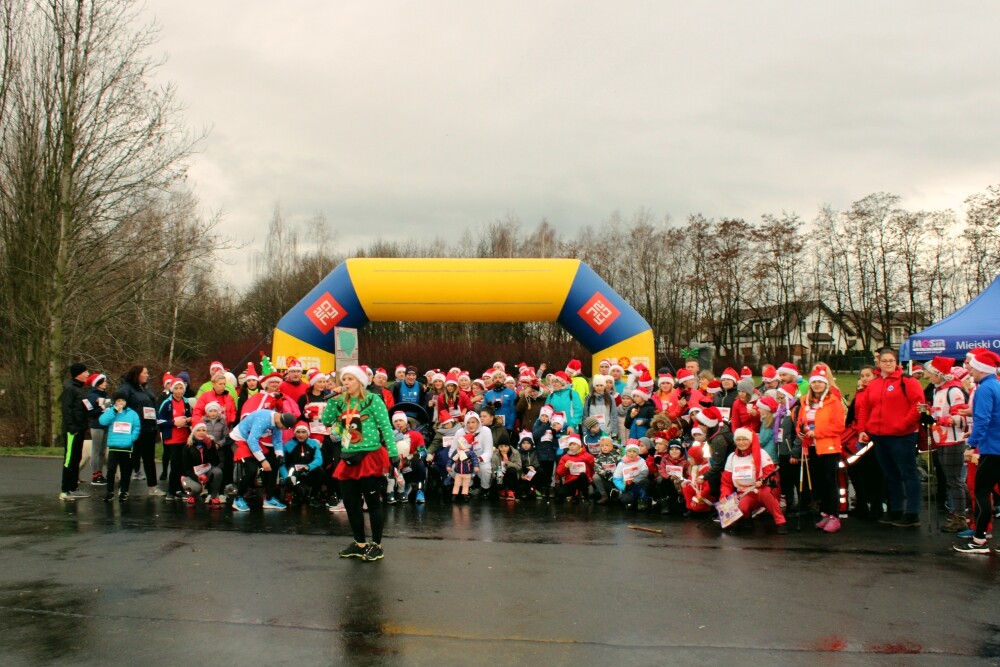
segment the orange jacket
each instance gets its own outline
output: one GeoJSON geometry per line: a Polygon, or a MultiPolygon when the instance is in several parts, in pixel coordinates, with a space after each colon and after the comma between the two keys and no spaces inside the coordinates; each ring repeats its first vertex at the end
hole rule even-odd
{"type": "Polygon", "coordinates": [[[810,433],[808,416],[811,406],[810,395],[803,397],[798,420],[797,429],[800,433],[813,435],[817,455],[842,453],[841,435],[845,427],[846,413],[840,396],[830,392],[825,398],[821,407],[816,409],[814,424],[815,428],[810,433]]]}

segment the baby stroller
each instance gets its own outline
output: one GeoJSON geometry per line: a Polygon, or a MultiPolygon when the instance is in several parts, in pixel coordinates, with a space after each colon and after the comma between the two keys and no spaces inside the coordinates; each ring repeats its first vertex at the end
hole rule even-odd
{"type": "MultiPolygon", "coordinates": [[[[418,503],[424,503],[424,488],[427,477],[426,455],[424,448],[411,448],[408,440],[397,441],[400,458],[399,467],[391,471],[387,491],[387,503],[414,501],[418,503]]],[[[409,402],[402,402],[394,405],[392,412],[402,412],[407,415],[410,429],[419,433],[427,444],[433,436],[433,420],[425,407],[409,402]]]]}

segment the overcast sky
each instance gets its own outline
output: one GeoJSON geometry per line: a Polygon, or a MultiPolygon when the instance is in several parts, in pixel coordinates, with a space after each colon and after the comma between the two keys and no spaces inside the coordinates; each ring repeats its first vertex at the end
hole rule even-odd
{"type": "MultiPolygon", "coordinates": [[[[876,190],[895,192],[910,209],[961,208],[963,198],[1000,181],[1000,2],[605,2],[280,2],[153,0],[147,11],[162,26],[159,47],[169,60],[156,76],[176,84],[190,126],[211,130],[189,173],[204,209],[224,211],[224,232],[260,245],[276,203],[293,222],[324,214],[344,253],[375,238],[458,238],[462,232],[514,213],[528,229],[544,218],[565,234],[621,211],[627,216],[642,206],[682,222],[691,213],[758,220],[761,214],[794,211],[811,220],[823,202],[840,209],[876,190]]],[[[230,255],[235,275],[247,271],[246,260],[230,255]]]]}

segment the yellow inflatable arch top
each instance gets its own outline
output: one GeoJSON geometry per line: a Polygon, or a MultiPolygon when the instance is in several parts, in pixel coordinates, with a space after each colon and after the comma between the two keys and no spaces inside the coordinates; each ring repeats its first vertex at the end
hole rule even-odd
{"type": "Polygon", "coordinates": [[[593,355],[593,369],[605,358],[623,359],[653,367],[654,341],[650,325],[584,262],[570,259],[407,259],[349,259],[338,266],[279,321],[274,332],[272,358],[280,369],[286,356],[297,356],[305,367],[335,368],[334,327],[363,327],[368,321],[477,322],[557,321],[593,355]],[[427,284],[448,285],[448,289],[428,290],[427,284]]]}

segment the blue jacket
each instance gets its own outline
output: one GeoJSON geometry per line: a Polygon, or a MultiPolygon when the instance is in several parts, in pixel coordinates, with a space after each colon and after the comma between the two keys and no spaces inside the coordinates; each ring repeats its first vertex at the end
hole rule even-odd
{"type": "Polygon", "coordinates": [[[504,428],[510,430],[514,430],[516,416],[515,411],[517,396],[514,390],[505,387],[501,390],[491,389],[484,394],[483,406],[494,406],[497,415],[502,415],[504,419],[504,428]],[[501,403],[500,407],[496,408],[493,403],[499,400],[501,403]]]}
{"type": "Polygon", "coordinates": [[[133,410],[126,406],[121,413],[116,413],[113,407],[107,408],[99,418],[100,425],[108,430],[106,444],[109,450],[124,451],[131,451],[133,445],[140,433],[141,426],[138,414],[133,410]],[[116,429],[124,431],[124,424],[128,426],[128,432],[116,432],[116,429]],[[116,426],[121,423],[123,426],[116,426]]]}
{"type": "Polygon", "coordinates": [[[281,429],[274,425],[274,419],[275,411],[260,409],[248,414],[235,428],[230,431],[230,437],[234,440],[244,440],[252,453],[256,455],[262,453],[259,441],[261,437],[272,435],[272,443],[275,455],[283,456],[284,452],[281,429]]]}
{"type": "Polygon", "coordinates": [[[294,438],[286,443],[285,460],[279,471],[280,479],[284,479],[289,475],[288,466],[307,465],[307,472],[311,472],[322,464],[322,456],[320,442],[310,437],[303,444],[294,438]]]}
{"type": "MultiPolygon", "coordinates": [[[[174,428],[173,396],[166,399],[161,403],[157,412],[157,423],[164,441],[168,440],[171,436],[174,428]]],[[[184,416],[190,418],[192,415],[192,409],[190,404],[187,400],[182,400],[184,407],[184,416]]]]}
{"type": "Polygon", "coordinates": [[[579,432],[579,427],[584,415],[583,404],[578,393],[570,385],[561,390],[551,393],[545,403],[551,405],[556,412],[563,412],[566,417],[566,428],[574,428],[574,431],[579,432]]]}
{"type": "Polygon", "coordinates": [[[88,414],[90,421],[90,428],[94,429],[105,430],[99,420],[103,413],[102,401],[108,400],[107,392],[92,388],[87,397],[87,403],[91,404],[88,410],[88,414]]]}
{"type": "Polygon", "coordinates": [[[1000,455],[1000,382],[995,375],[988,375],[979,382],[973,398],[973,426],[970,436],[967,441],[967,446],[978,449],[980,455],[1000,455]]]}

